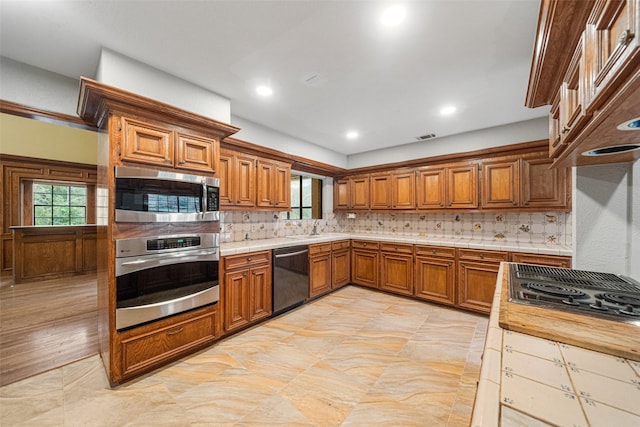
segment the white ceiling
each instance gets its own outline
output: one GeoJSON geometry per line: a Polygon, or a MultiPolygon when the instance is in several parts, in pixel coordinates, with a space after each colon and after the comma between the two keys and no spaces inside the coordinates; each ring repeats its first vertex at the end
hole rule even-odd
{"type": "Polygon", "coordinates": [[[524,103],[539,8],[539,0],[432,0],[391,2],[373,1],[201,1],[63,0],[31,1],[0,0],[0,55],[73,78],[94,76],[102,46],[133,58],[229,98],[233,114],[346,155],[412,142],[417,136],[434,133],[439,137],[544,116],[548,109],[526,109],[524,103]],[[401,25],[389,29],[381,26],[379,17],[384,7],[397,3],[406,5],[407,17],[401,25]],[[267,100],[255,94],[255,84],[265,81],[272,85],[275,93],[267,100]],[[442,118],[439,108],[454,103],[458,113],[442,118]],[[344,138],[347,130],[357,130],[361,136],[353,142],[344,138]],[[313,85],[304,81],[318,74],[313,85]]]}

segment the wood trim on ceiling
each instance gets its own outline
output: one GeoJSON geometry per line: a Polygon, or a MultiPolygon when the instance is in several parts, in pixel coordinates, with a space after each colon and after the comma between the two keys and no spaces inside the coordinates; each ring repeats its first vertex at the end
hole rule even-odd
{"type": "Polygon", "coordinates": [[[50,123],[93,131],[97,131],[96,127],[84,121],[80,117],[40,109],[5,100],[0,100],[0,112],[13,115],[50,123]]]}

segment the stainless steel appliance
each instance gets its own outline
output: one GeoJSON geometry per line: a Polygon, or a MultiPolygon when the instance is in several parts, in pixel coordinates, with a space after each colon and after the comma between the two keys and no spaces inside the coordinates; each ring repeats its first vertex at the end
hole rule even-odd
{"type": "Polygon", "coordinates": [[[273,315],[277,315],[289,310],[304,303],[309,297],[309,269],[308,246],[297,246],[275,249],[273,251],[273,290],[272,294],[273,302],[273,315]]]}
{"type": "Polygon", "coordinates": [[[216,303],[219,299],[218,269],[219,259],[219,235],[214,233],[174,235],[116,240],[116,326],[118,330],[134,326],[206,305],[216,303]]]}
{"type": "Polygon", "coordinates": [[[510,264],[509,272],[510,276],[509,302],[543,307],[616,321],[640,325],[640,284],[632,279],[624,276],[613,274],[542,266],[526,264],[510,264]]]}
{"type": "Polygon", "coordinates": [[[116,182],[115,201],[115,222],[172,222],[215,221],[219,220],[219,179],[215,178],[150,169],[116,166],[115,171],[116,182]]]}

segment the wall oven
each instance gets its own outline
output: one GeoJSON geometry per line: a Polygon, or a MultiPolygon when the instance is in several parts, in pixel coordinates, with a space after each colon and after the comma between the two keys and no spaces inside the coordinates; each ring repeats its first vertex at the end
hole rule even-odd
{"type": "Polygon", "coordinates": [[[219,235],[215,233],[189,234],[134,238],[116,240],[116,329],[121,330],[203,306],[215,303],[219,300],[218,265],[219,261],[219,235]]]}
{"type": "Polygon", "coordinates": [[[117,166],[115,170],[115,222],[176,222],[215,221],[219,220],[219,179],[215,178],[172,172],[151,169],[117,166]]]}

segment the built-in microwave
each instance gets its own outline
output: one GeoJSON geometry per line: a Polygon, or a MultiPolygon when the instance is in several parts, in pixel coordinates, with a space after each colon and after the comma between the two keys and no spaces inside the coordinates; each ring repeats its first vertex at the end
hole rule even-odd
{"type": "Polygon", "coordinates": [[[116,166],[115,171],[115,222],[174,222],[219,221],[219,179],[215,178],[165,171],[122,166],[116,166]]]}

